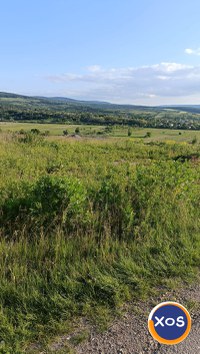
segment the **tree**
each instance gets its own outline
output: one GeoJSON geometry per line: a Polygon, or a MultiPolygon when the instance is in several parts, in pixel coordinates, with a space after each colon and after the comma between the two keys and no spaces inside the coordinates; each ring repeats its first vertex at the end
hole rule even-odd
{"type": "Polygon", "coordinates": [[[106,126],[105,129],[106,134],[107,133],[111,133],[112,131],[112,127],[110,126],[106,126]]]}
{"type": "Polygon", "coordinates": [[[67,129],[63,131],[63,135],[66,136],[68,135],[68,130],[67,129]]]}
{"type": "Polygon", "coordinates": [[[32,128],[34,129],[31,129],[31,133],[38,135],[40,134],[40,130],[36,128],[32,128]]]}
{"type": "Polygon", "coordinates": [[[129,138],[132,134],[132,132],[130,128],[128,128],[128,136],[129,138]]]}
{"type": "Polygon", "coordinates": [[[151,136],[151,132],[147,132],[145,136],[145,138],[150,138],[151,136]]]}
{"type": "Polygon", "coordinates": [[[197,143],[197,137],[195,136],[192,140],[191,144],[192,142],[192,146],[193,145],[197,143]]]}
{"type": "Polygon", "coordinates": [[[79,127],[76,127],[75,132],[75,134],[79,134],[80,132],[80,131],[79,127]]]}

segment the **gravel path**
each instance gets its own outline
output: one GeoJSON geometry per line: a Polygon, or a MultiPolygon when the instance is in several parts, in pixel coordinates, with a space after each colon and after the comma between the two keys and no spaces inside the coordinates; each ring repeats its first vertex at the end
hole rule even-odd
{"type": "MultiPolygon", "coordinates": [[[[98,333],[93,326],[83,319],[81,321],[74,332],[68,335],[62,336],[52,343],[50,348],[52,353],[69,353],[63,348],[73,348],[73,353],[80,354],[169,354],[173,353],[178,354],[200,354],[200,283],[195,287],[186,287],[188,289],[171,292],[148,300],[148,302],[143,302],[127,305],[123,315],[115,320],[105,333],[98,333]],[[190,312],[192,319],[192,329],[186,340],[179,344],[174,346],[161,345],[152,338],[148,331],[148,327],[147,322],[149,314],[153,307],[163,301],[177,301],[186,307],[190,312]],[[89,332],[89,338],[78,345],[74,345],[74,339],[85,331],[89,332]]],[[[43,354],[45,352],[39,352],[43,354]]]]}
{"type": "Polygon", "coordinates": [[[141,354],[145,353],[158,354],[169,354],[173,353],[182,354],[200,354],[200,312],[199,308],[200,302],[200,286],[194,288],[190,288],[179,293],[180,294],[174,293],[170,295],[166,294],[158,300],[158,303],[167,300],[178,301],[187,307],[188,307],[188,302],[192,303],[199,309],[190,311],[193,320],[192,329],[187,339],[178,345],[172,346],[161,345],[153,340],[148,331],[147,326],[147,322],[148,314],[155,304],[141,304],[140,306],[141,314],[135,315],[130,309],[121,319],[117,319],[106,332],[102,334],[98,334],[93,331],[91,333],[88,341],[79,345],[76,349],[76,354],[141,354]]]}

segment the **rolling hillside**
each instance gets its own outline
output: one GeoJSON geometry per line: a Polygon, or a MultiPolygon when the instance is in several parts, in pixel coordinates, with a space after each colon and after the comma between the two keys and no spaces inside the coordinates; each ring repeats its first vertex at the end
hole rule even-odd
{"type": "Polygon", "coordinates": [[[0,121],[44,122],[74,124],[96,124],[111,125],[116,124],[123,125],[127,125],[139,127],[160,128],[192,129],[196,130],[200,130],[200,106],[164,106],[154,107],[130,105],[120,105],[104,102],[80,101],[69,98],[57,97],[31,97],[27,96],[1,92],[0,95],[0,121]]]}

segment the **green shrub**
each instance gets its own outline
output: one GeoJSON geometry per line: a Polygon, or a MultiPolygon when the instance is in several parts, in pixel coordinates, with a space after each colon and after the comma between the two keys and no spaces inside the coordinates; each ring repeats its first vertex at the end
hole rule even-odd
{"type": "MultiPolygon", "coordinates": [[[[19,138],[18,139],[19,142],[29,144],[33,144],[35,145],[40,144],[44,141],[44,137],[39,133],[34,131],[29,132],[25,132],[23,136],[19,138]]],[[[37,132],[37,129],[36,130],[37,132]]]]}
{"type": "Polygon", "coordinates": [[[23,227],[24,223],[28,223],[33,232],[39,226],[48,227],[48,230],[59,226],[62,227],[68,227],[70,230],[75,228],[87,218],[83,216],[86,205],[86,192],[80,181],[74,178],[61,177],[49,175],[40,178],[35,185],[23,184],[20,189],[22,196],[15,192],[9,194],[4,202],[2,206],[2,217],[1,215],[2,222],[13,223],[18,225],[19,229],[23,227]]]}
{"type": "Polygon", "coordinates": [[[110,234],[113,238],[116,237],[120,239],[129,236],[133,222],[134,212],[131,206],[129,196],[126,192],[125,187],[115,182],[112,178],[108,176],[102,182],[98,192],[94,193],[95,197],[94,202],[94,208],[98,211],[99,219],[99,229],[103,231],[106,221],[110,230],[110,234]]]}
{"type": "Polygon", "coordinates": [[[31,213],[36,217],[41,218],[42,224],[48,222],[54,223],[65,226],[67,225],[71,225],[71,227],[75,227],[75,223],[81,220],[81,216],[83,216],[84,208],[86,205],[86,192],[83,186],[80,181],[74,178],[53,176],[46,176],[39,179],[33,191],[33,195],[32,196],[33,200],[31,208],[31,213]]]}

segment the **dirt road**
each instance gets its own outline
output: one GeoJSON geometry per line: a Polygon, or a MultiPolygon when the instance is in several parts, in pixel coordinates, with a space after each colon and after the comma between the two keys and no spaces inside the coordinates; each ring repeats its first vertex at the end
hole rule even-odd
{"type": "Polygon", "coordinates": [[[105,333],[99,334],[92,332],[88,341],[79,345],[76,349],[76,354],[141,354],[145,353],[158,354],[169,354],[173,353],[182,354],[200,354],[200,307],[199,309],[200,301],[200,286],[196,287],[180,291],[179,293],[175,292],[172,294],[166,294],[161,298],[159,299],[158,303],[167,300],[178,301],[187,307],[189,306],[192,308],[190,312],[193,321],[192,325],[192,329],[187,339],[178,345],[172,346],[161,345],[153,340],[148,331],[147,326],[147,322],[148,314],[152,308],[150,304],[147,305],[141,304],[141,314],[136,314],[130,309],[121,319],[117,319],[105,333]]]}
{"type": "Polygon", "coordinates": [[[61,353],[68,353],[70,347],[73,353],[80,354],[173,354],[200,354],[200,282],[199,285],[187,287],[178,291],[169,292],[155,298],[149,299],[148,302],[142,302],[128,305],[124,310],[123,316],[115,319],[106,332],[102,333],[98,333],[92,325],[84,321],[78,325],[76,331],[68,335],[61,337],[51,345],[51,353],[61,353]],[[149,333],[147,324],[148,316],[153,307],[163,301],[177,301],[186,307],[189,311],[192,318],[192,329],[186,340],[178,345],[172,346],[161,345],[153,339],[149,333]],[[90,335],[87,339],[78,345],[74,345],[76,339],[83,331],[87,331],[90,335]],[[64,348],[68,348],[67,352],[64,348]]]}

